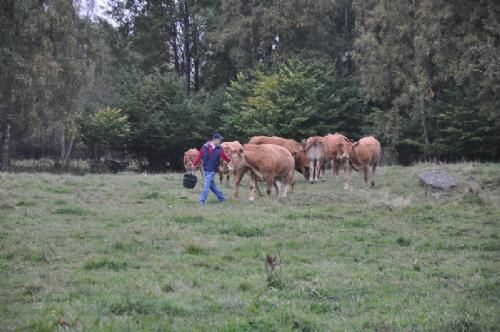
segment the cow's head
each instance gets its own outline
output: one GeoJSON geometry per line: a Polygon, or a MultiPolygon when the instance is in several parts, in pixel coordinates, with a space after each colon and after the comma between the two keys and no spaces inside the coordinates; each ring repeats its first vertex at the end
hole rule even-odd
{"type": "Polygon", "coordinates": [[[350,159],[350,155],[353,153],[354,147],[358,145],[360,143],[356,142],[354,143],[347,138],[337,143],[337,153],[335,157],[339,160],[348,160],[350,159]]]}
{"type": "Polygon", "coordinates": [[[304,143],[303,148],[303,149],[306,153],[311,147],[322,144],[322,141],[320,141],[315,138],[310,138],[304,143]]]}
{"type": "Polygon", "coordinates": [[[296,170],[303,174],[303,175],[306,180],[309,179],[309,159],[304,149],[302,147],[299,151],[295,152],[292,153],[293,156],[295,161],[296,170]]]}
{"type": "Polygon", "coordinates": [[[219,172],[221,172],[223,174],[227,174],[229,171],[228,163],[225,161],[221,160],[220,164],[219,165],[219,172]]]}
{"type": "Polygon", "coordinates": [[[245,163],[245,158],[243,148],[240,148],[240,149],[232,151],[230,155],[230,160],[228,164],[227,164],[229,171],[233,172],[243,167],[245,163]]]}
{"type": "MultiPolygon", "coordinates": [[[[228,162],[225,161],[221,159],[219,166],[219,171],[224,174],[226,174],[230,171],[228,166],[228,162]]],[[[222,143],[223,148],[224,152],[227,156],[231,157],[231,149],[228,147],[223,145],[227,143],[222,143]]]]}
{"type": "Polygon", "coordinates": [[[186,169],[190,169],[193,165],[194,164],[194,160],[195,158],[189,155],[185,155],[184,160],[184,165],[186,169]]]}

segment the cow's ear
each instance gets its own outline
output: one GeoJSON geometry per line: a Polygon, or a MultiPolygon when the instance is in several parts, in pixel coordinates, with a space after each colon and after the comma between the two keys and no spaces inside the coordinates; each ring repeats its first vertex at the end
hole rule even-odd
{"type": "Polygon", "coordinates": [[[359,140],[358,142],[356,142],[352,145],[355,147],[359,145],[359,140]]]}

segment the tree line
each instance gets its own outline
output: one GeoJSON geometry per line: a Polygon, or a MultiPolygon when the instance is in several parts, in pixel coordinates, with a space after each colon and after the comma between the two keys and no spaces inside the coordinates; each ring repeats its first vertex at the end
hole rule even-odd
{"type": "Polygon", "coordinates": [[[238,0],[108,0],[105,19],[90,15],[94,1],[62,0],[0,0],[0,162],[2,170],[9,170],[9,159],[51,157],[63,168],[71,157],[98,160],[103,157],[134,158],[147,168],[161,170],[168,164],[175,168],[180,167],[182,152],[200,144],[215,130],[223,132],[226,137],[244,142],[253,135],[276,135],[298,139],[338,131],[356,140],[367,134],[375,135],[395,161],[406,164],[422,159],[435,158],[443,160],[499,160],[500,154],[500,5],[497,1],[392,0],[289,0],[252,1],[238,0]]]}

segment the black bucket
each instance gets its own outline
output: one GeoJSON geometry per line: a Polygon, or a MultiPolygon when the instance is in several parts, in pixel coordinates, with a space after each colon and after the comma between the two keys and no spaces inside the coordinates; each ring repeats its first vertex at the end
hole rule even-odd
{"type": "Polygon", "coordinates": [[[187,173],[188,174],[184,174],[183,179],[183,186],[190,189],[194,188],[197,182],[197,178],[195,175],[187,173]]]}

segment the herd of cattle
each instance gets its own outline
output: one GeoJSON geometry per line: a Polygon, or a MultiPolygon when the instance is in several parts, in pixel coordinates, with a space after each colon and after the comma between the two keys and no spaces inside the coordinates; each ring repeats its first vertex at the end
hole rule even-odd
{"type": "MultiPolygon", "coordinates": [[[[311,183],[317,182],[324,175],[327,164],[332,165],[334,175],[338,176],[341,168],[345,170],[346,180],[344,188],[348,188],[350,184],[352,169],[363,172],[366,185],[370,182],[374,186],[374,175],[381,156],[381,147],[379,141],[372,136],[364,137],[357,142],[353,142],[342,134],[337,133],[324,136],[313,136],[299,143],[295,140],[278,137],[256,136],[252,137],[247,144],[242,145],[237,141],[222,143],[222,147],[230,159],[229,163],[221,162],[219,169],[219,176],[222,184],[224,176],[229,183],[230,175],[234,175],[234,196],[239,197],[239,186],[244,174],[249,173],[251,193],[250,200],[254,200],[256,190],[261,195],[257,182],[267,182],[267,195],[271,194],[272,187],[274,186],[278,197],[286,197],[289,185],[293,193],[295,181],[294,176],[295,170],[299,172],[311,183]]],[[[184,168],[189,172],[199,151],[195,149],[189,149],[184,156],[184,168]]],[[[202,164],[199,169],[204,178],[202,164]]]]}

